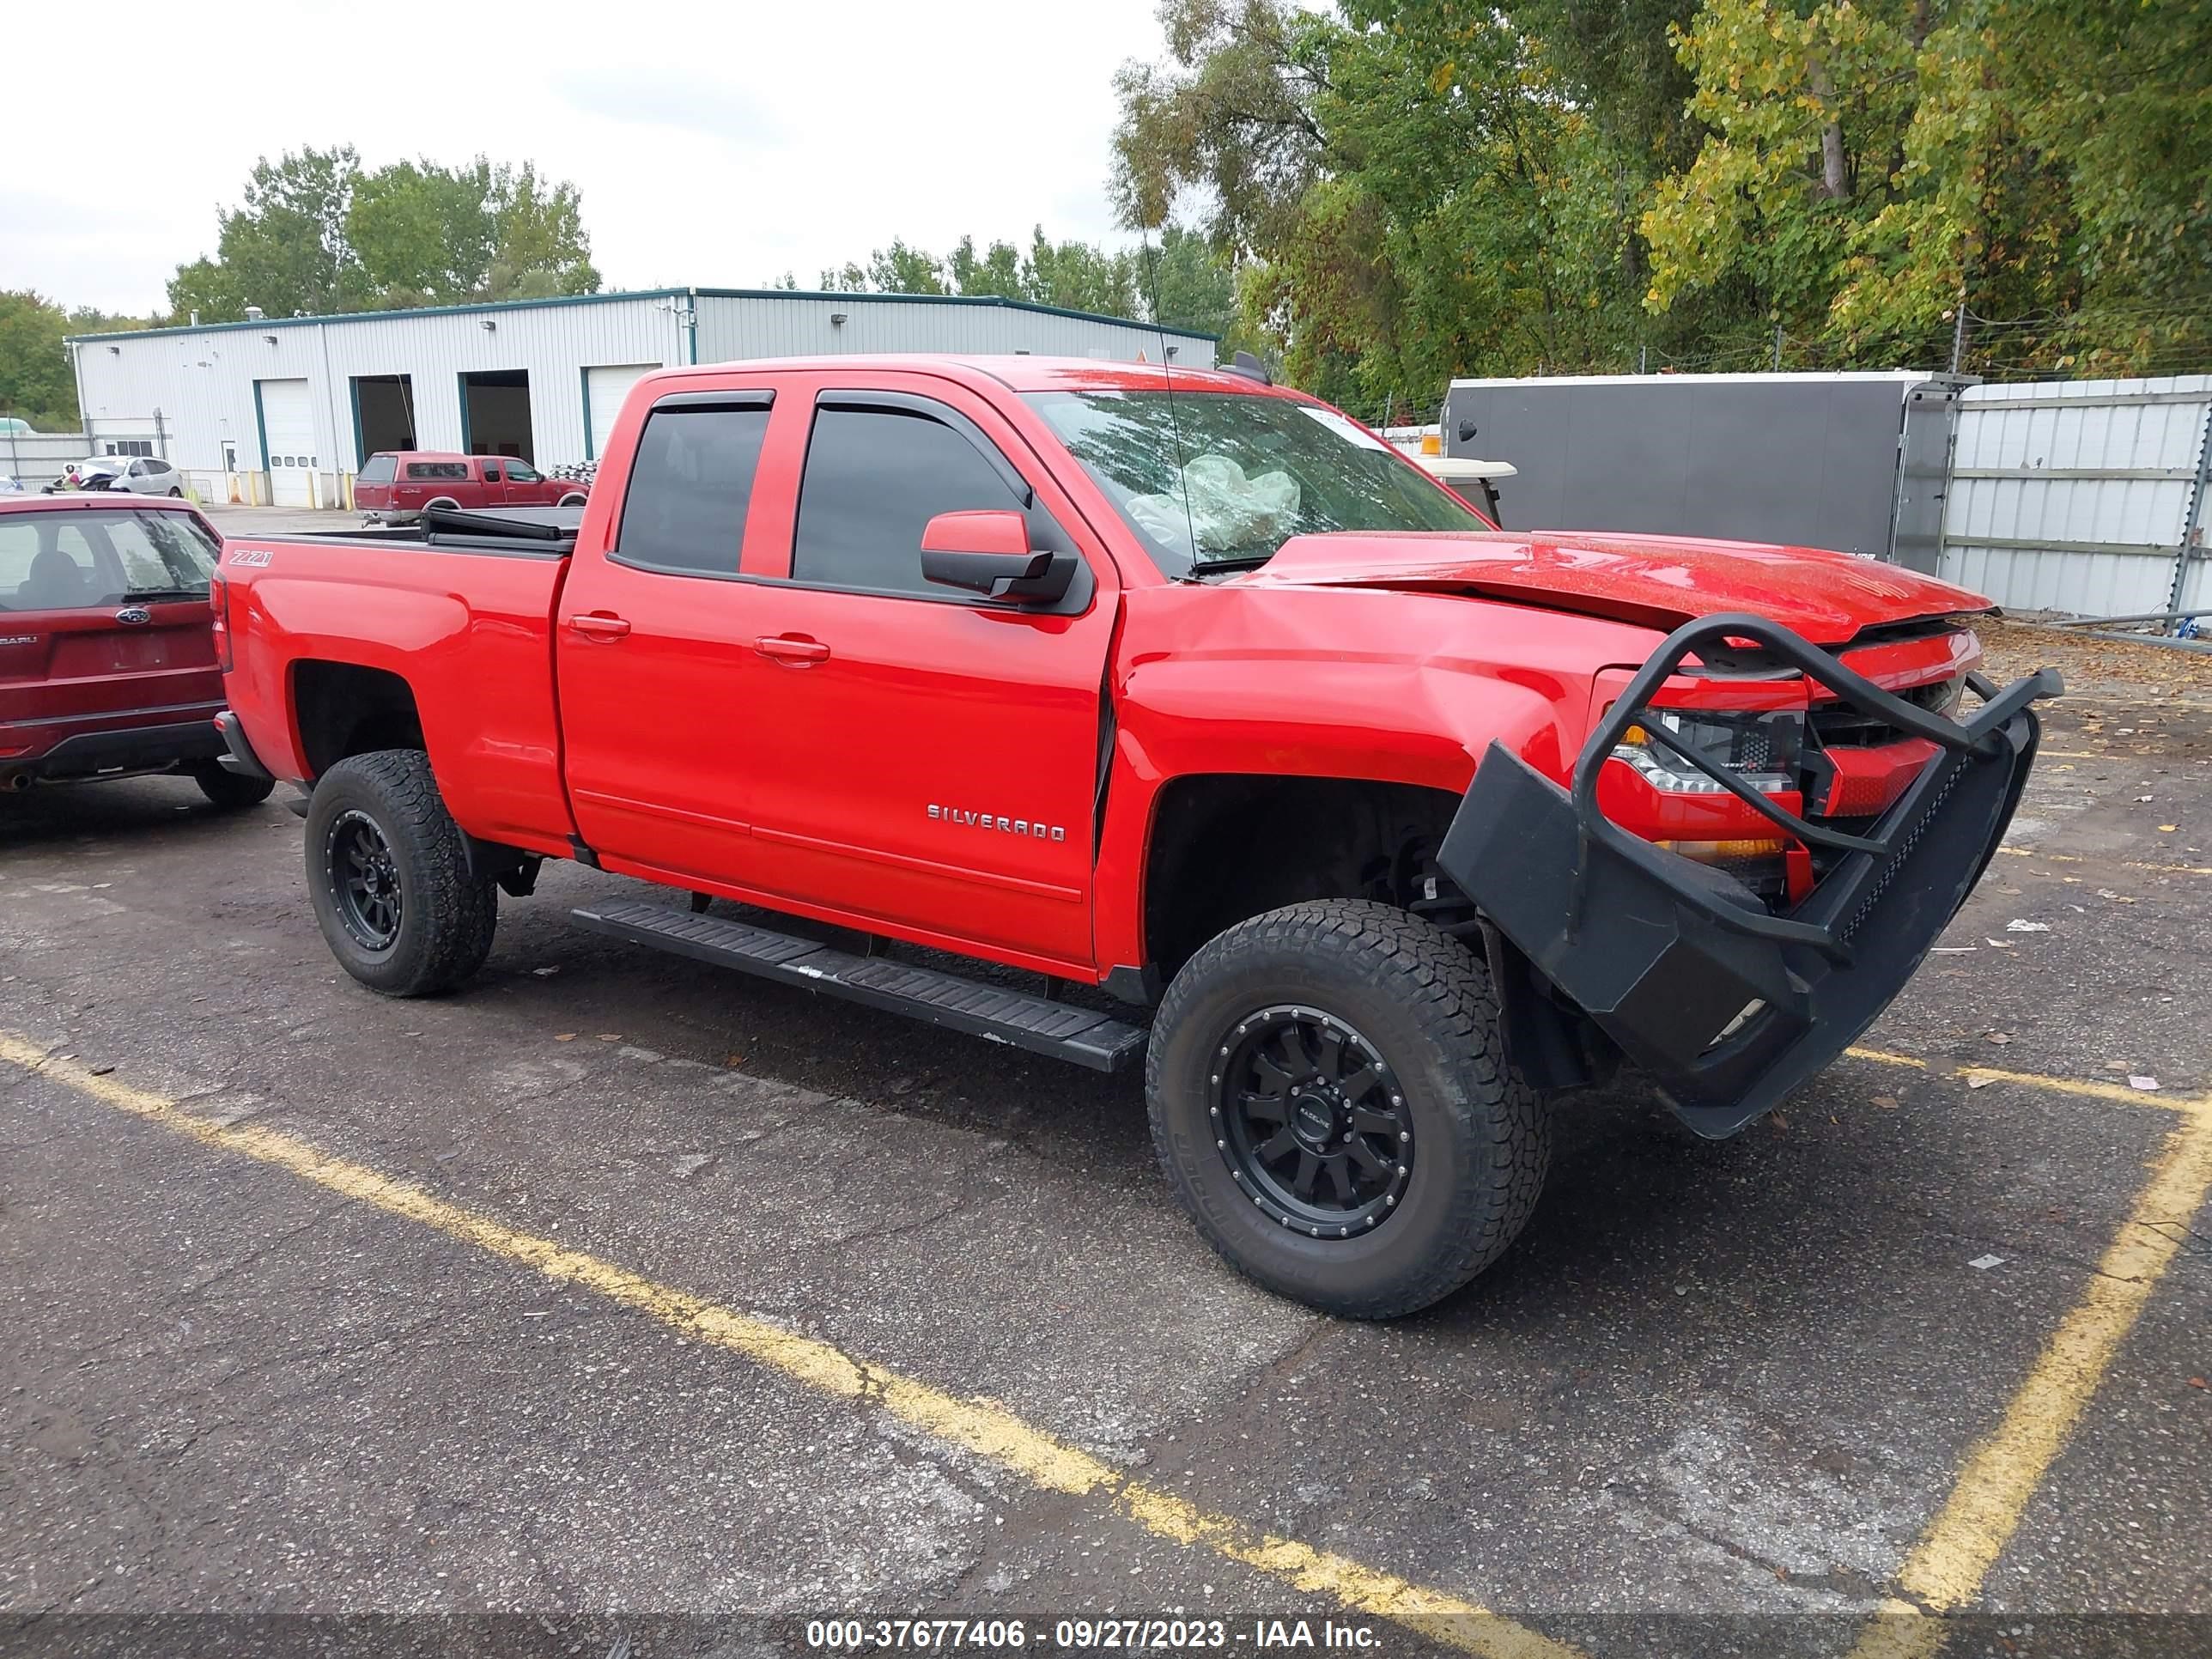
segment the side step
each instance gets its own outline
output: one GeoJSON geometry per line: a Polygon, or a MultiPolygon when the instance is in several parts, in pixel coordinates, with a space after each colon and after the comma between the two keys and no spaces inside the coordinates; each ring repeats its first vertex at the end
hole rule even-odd
{"type": "Polygon", "coordinates": [[[629,901],[574,908],[573,921],[587,930],[852,1000],[1111,1073],[1140,1059],[1149,1034],[1145,1030],[1097,1012],[890,959],[864,957],[728,919],[683,912],[648,902],[629,901]]]}

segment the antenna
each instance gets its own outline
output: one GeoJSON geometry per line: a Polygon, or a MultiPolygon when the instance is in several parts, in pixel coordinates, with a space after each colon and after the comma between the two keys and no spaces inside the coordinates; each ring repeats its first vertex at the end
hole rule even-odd
{"type": "Polygon", "coordinates": [[[1158,258],[1145,227],[1139,226],[1140,247],[1146,272],[1152,319],[1160,343],[1164,384],[1175,452],[1175,486],[1184,508],[1193,568],[1183,579],[1194,580],[1199,558],[1199,550],[1185,474],[1185,453],[1180,432],[1179,418],[1172,384],[1172,352],[1168,344],[1160,304],[1158,276],[1158,258]]]}

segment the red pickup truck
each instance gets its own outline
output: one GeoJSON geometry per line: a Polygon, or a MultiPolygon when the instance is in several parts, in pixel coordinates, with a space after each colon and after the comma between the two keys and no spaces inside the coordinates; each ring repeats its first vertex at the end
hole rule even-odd
{"type": "Polygon", "coordinates": [[[1899,568],[1818,550],[1620,535],[1508,534],[1337,410],[1241,374],[1073,361],[851,357],[669,369],[633,388],[586,508],[432,514],[422,538],[358,532],[230,542],[216,594],[233,764],[303,785],[308,890],[331,949],[362,982],[398,996],[452,988],[487,958],[499,893],[529,893],[542,860],[565,857],[692,895],[689,907],[613,892],[574,913],[587,928],[1108,1070],[1141,1060],[1157,1148],[1182,1202],[1221,1254],[1267,1286],[1348,1316],[1396,1316],[1446,1295],[1498,1255],[1531,1212],[1547,1163],[1546,1095],[1632,1061],[1700,1133],[1733,1133],[1834,1058],[1895,995],[1972,886],[2002,835],[2032,762],[2050,670],[2001,690],[1978,675],[1977,597],[1899,568]],[[861,931],[869,947],[847,951],[707,908],[713,896],[861,931]],[[1040,975],[1038,991],[873,949],[886,939],[1040,975]]]}
{"type": "Polygon", "coordinates": [[[547,477],[519,458],[427,452],[379,452],[366,459],[355,480],[354,503],[368,524],[410,524],[418,521],[425,510],[435,507],[478,508],[537,505],[581,506],[588,497],[586,489],[572,481],[547,477]]]}

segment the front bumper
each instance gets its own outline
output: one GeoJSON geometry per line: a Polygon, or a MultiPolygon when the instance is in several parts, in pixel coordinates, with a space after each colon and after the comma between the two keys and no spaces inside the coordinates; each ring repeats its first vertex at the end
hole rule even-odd
{"type": "Polygon", "coordinates": [[[1789,629],[1757,617],[1708,617],[1676,630],[1637,674],[1582,750],[1570,793],[1493,743],[1456,813],[1438,862],[1559,994],[1577,1006],[1658,1084],[1689,1127],[1711,1138],[1734,1134],[1832,1061],[1868,1027],[1901,989],[1972,889],[2004,835],[2032,765],[2040,728],[2031,703],[2063,690],[2050,668],[2000,690],[1975,675],[1967,683],[1984,702],[1972,719],[1956,722],[1892,696],[1789,629]],[[1841,856],[1808,896],[1782,915],[1771,914],[1744,889],[1609,822],[1595,805],[1598,772],[1652,695],[1698,646],[1747,638],[1851,706],[1937,748],[1913,781],[1864,836],[1801,819],[1692,753],[1682,757],[1802,842],[1834,849],[1841,856]]]}

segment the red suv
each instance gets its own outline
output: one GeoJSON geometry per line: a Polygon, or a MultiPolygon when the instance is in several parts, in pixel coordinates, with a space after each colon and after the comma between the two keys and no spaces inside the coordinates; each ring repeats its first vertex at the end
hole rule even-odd
{"type": "Polygon", "coordinates": [[[524,505],[583,505],[586,498],[586,487],[573,481],[548,477],[519,458],[424,452],[386,452],[372,454],[356,477],[354,503],[369,524],[404,524],[416,521],[426,507],[444,506],[470,508],[524,505]]]}
{"type": "Polygon", "coordinates": [[[0,497],[0,793],[21,790],[35,782],[96,779],[154,771],[189,774],[216,805],[244,807],[267,798],[271,781],[234,774],[219,763],[226,747],[214,720],[224,705],[210,602],[210,581],[221,554],[221,538],[198,511],[182,501],[97,495],[0,497]]]}

